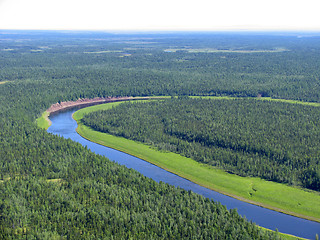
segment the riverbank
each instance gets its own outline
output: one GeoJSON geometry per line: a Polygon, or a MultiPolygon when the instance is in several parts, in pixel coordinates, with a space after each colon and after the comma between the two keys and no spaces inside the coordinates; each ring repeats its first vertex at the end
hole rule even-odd
{"type": "Polygon", "coordinates": [[[52,124],[49,118],[50,113],[47,111],[45,111],[41,116],[40,118],[36,119],[36,122],[39,127],[47,130],[51,125],[52,124]]]}
{"type": "MultiPolygon", "coordinates": [[[[240,200],[280,212],[314,221],[320,222],[320,196],[317,192],[291,187],[286,185],[262,180],[258,178],[246,178],[227,173],[222,170],[211,167],[173,153],[161,152],[146,145],[122,138],[93,131],[87,127],[82,125],[79,121],[86,112],[110,108],[119,104],[126,100],[117,98],[114,103],[99,105],[78,111],[73,115],[79,125],[77,130],[79,134],[91,141],[131,154],[187,179],[200,185],[232,197],[240,200]],[[252,191],[254,185],[254,191],[252,191]]],[[[319,103],[308,103],[288,100],[256,98],[260,100],[277,101],[287,101],[291,103],[319,106],[319,103]]],[[[149,97],[143,98],[131,98],[127,100],[142,99],[152,99],[149,97]]],[[[46,113],[40,117],[45,119],[46,113]]],[[[215,97],[220,98],[233,99],[226,97],[215,97]]],[[[63,105],[60,110],[64,110],[63,105]]],[[[74,103],[72,107],[77,106],[74,103]]],[[[81,105],[85,102],[80,102],[81,105]]]]}
{"type": "Polygon", "coordinates": [[[124,101],[140,99],[150,99],[150,97],[104,97],[106,98],[96,97],[98,98],[88,99],[89,98],[80,99],[73,101],[59,102],[51,105],[49,109],[46,111],[50,114],[64,110],[70,109],[76,107],[83,107],[106,103],[120,101],[124,101]]]}
{"type": "Polygon", "coordinates": [[[39,127],[47,130],[51,125],[51,122],[49,118],[50,114],[53,114],[62,111],[77,107],[82,108],[101,104],[113,102],[117,102],[135,100],[144,100],[153,99],[170,98],[167,96],[153,96],[149,97],[109,97],[101,98],[99,97],[91,99],[86,98],[73,101],[59,102],[51,105],[40,117],[36,119],[36,122],[39,127]]]}
{"type": "Polygon", "coordinates": [[[83,125],[79,121],[83,115],[91,111],[110,108],[121,103],[110,103],[112,104],[100,105],[80,110],[74,114],[74,118],[78,121],[79,126],[77,130],[80,135],[94,142],[131,154],[156,165],[166,170],[183,177],[200,185],[240,200],[280,212],[315,221],[320,222],[320,198],[319,193],[272,182],[262,180],[258,178],[240,177],[236,175],[226,173],[222,170],[211,167],[173,153],[161,152],[146,145],[129,140],[102,133],[96,132],[83,125]],[[251,191],[254,185],[255,191],[251,191]]]}
{"type": "MultiPolygon", "coordinates": [[[[81,137],[76,130],[78,125],[71,115],[75,112],[75,109],[64,112],[64,111],[49,117],[52,122],[52,126],[48,129],[48,133],[60,136],[81,144],[94,153],[107,157],[110,160],[118,164],[126,166],[127,168],[136,170],[145,176],[152,179],[157,182],[163,182],[189,191],[190,190],[205,197],[217,202],[217,201],[224,205],[229,209],[237,209],[240,215],[264,228],[271,229],[276,232],[276,228],[282,233],[286,233],[295,236],[303,237],[307,239],[314,239],[317,233],[319,234],[320,223],[309,221],[273,211],[240,201],[203,187],[196,184],[179,176],[166,171],[164,169],[160,168],[155,165],[143,160],[119,151],[92,142],[81,137]]],[[[284,240],[288,238],[280,238],[284,240]]]]}

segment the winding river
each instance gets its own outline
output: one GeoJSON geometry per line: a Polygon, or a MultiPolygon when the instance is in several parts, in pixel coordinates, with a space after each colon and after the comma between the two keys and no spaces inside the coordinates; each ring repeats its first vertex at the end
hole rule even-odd
{"type": "Polygon", "coordinates": [[[111,160],[120,164],[136,170],[148,177],[153,179],[158,182],[160,181],[165,182],[178,187],[195,192],[204,196],[220,202],[224,205],[226,205],[228,209],[237,208],[239,214],[263,227],[274,230],[278,229],[281,232],[286,233],[305,238],[314,239],[316,234],[320,235],[320,223],[307,220],[280,213],[241,201],[224,195],[200,186],[176,175],[166,171],[154,165],[133,156],[127,154],[89,141],[83,138],[76,132],[77,124],[71,115],[77,110],[68,110],[70,111],[60,112],[49,117],[52,123],[47,132],[54,134],[59,135],[65,138],[69,138],[84,145],[97,154],[105,156],[111,160]]]}

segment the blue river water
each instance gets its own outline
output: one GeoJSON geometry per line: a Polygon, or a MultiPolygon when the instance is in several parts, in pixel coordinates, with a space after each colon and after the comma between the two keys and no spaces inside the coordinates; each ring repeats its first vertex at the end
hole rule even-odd
{"type": "Polygon", "coordinates": [[[136,170],[148,177],[153,179],[158,182],[161,181],[187,190],[191,190],[208,198],[221,202],[221,204],[226,205],[228,209],[235,208],[237,209],[239,214],[263,227],[274,230],[278,229],[281,232],[286,233],[305,238],[311,239],[315,239],[316,234],[320,235],[320,223],[314,222],[280,213],[241,201],[224,195],[214,191],[210,190],[162,169],[154,165],[135,157],[119,151],[91,142],[83,138],[76,132],[77,124],[71,115],[77,110],[68,110],[70,111],[60,112],[49,117],[52,123],[47,132],[54,134],[59,135],[65,138],[69,138],[86,146],[92,151],[97,154],[105,156],[111,160],[125,166],[136,170]]]}

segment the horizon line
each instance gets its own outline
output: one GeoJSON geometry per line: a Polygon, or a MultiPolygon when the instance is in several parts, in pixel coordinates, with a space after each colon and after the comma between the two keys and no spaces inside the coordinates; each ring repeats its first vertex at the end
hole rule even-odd
{"type": "Polygon", "coordinates": [[[263,32],[270,33],[320,33],[320,29],[57,29],[35,29],[29,28],[31,29],[7,28],[0,28],[0,31],[50,31],[55,32],[53,31],[60,32],[94,32],[117,33],[136,33],[140,32],[145,33],[173,33],[178,32],[176,33],[191,32],[208,33],[223,32],[230,33],[234,32],[245,33],[265,33],[263,32]]]}

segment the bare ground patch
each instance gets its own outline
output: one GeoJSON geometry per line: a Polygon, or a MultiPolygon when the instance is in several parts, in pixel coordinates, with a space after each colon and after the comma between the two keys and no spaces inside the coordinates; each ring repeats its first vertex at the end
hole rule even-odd
{"type": "Polygon", "coordinates": [[[78,99],[77,101],[73,101],[61,102],[53,104],[51,106],[48,110],[47,108],[47,112],[52,113],[71,108],[78,106],[87,106],[105,103],[111,102],[122,101],[133,100],[144,99],[148,99],[151,97],[106,97],[104,98],[99,97],[91,99],[86,98],[82,99],[78,99]]]}

